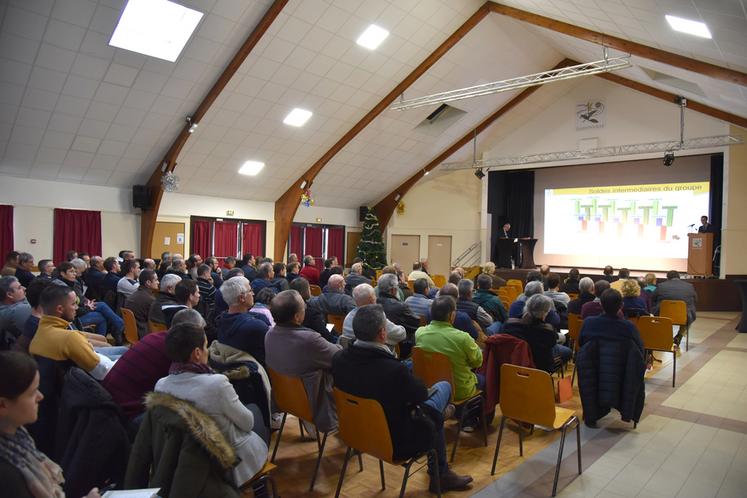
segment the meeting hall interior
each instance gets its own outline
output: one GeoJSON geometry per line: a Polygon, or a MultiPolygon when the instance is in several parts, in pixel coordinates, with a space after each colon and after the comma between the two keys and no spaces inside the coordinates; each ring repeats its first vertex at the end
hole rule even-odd
{"type": "Polygon", "coordinates": [[[480,497],[744,497],[747,489],[747,46],[747,0],[0,0],[0,497],[130,498],[471,496],[480,497]]]}

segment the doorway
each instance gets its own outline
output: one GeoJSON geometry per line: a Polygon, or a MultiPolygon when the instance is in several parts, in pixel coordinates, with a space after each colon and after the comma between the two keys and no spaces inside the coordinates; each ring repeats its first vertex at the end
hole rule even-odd
{"type": "Polygon", "coordinates": [[[451,260],[452,236],[444,236],[428,235],[428,267],[430,274],[438,274],[448,276],[451,268],[451,260]]]}
{"type": "Polygon", "coordinates": [[[348,232],[347,235],[346,256],[345,257],[344,266],[348,268],[352,266],[352,262],[357,256],[357,251],[358,247],[361,237],[361,232],[348,232]]]}
{"type": "Polygon", "coordinates": [[[391,244],[391,263],[396,262],[400,264],[406,275],[411,271],[413,263],[418,262],[420,258],[420,235],[392,235],[391,244]]]}
{"type": "Polygon", "coordinates": [[[153,240],[150,253],[153,258],[160,258],[163,252],[177,253],[185,255],[185,224],[177,222],[165,222],[157,221],[155,227],[153,240]]]}

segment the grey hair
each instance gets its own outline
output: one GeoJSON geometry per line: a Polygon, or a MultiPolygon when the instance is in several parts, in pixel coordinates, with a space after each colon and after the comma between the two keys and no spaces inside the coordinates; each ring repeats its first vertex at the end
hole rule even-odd
{"type": "Polygon", "coordinates": [[[361,306],[365,304],[370,304],[372,301],[375,302],[375,290],[371,285],[364,283],[358,285],[353,289],[352,294],[353,297],[357,306],[361,306]]]}
{"type": "Polygon", "coordinates": [[[535,318],[541,319],[545,317],[550,311],[554,307],[552,299],[542,294],[534,294],[526,301],[524,309],[524,314],[529,314],[535,318]]]}
{"type": "Polygon", "coordinates": [[[526,297],[529,297],[537,294],[541,294],[544,292],[544,288],[542,282],[537,281],[533,281],[526,284],[524,293],[526,297]]]}
{"type": "Polygon", "coordinates": [[[181,281],[181,277],[177,275],[173,274],[167,274],[163,276],[160,282],[160,292],[166,292],[169,287],[174,287],[181,281]]]}
{"type": "Polygon", "coordinates": [[[20,281],[14,276],[4,276],[0,278],[0,301],[6,300],[6,296],[11,290],[11,283],[20,281]]]}
{"type": "Polygon", "coordinates": [[[379,289],[379,294],[391,294],[391,289],[398,289],[398,279],[396,275],[392,274],[383,274],[378,280],[377,284],[379,289]]]}
{"type": "Polygon", "coordinates": [[[184,323],[189,323],[197,326],[203,329],[207,326],[206,322],[199,312],[194,309],[182,309],[176,313],[172,319],[171,328],[184,323]]]}
{"type": "Polygon", "coordinates": [[[236,276],[224,282],[220,289],[221,295],[229,307],[237,304],[241,295],[246,294],[250,289],[250,284],[248,278],[241,276],[236,276]]]}
{"type": "Polygon", "coordinates": [[[87,268],[87,264],[86,263],[83,259],[79,258],[74,258],[74,259],[69,262],[76,268],[74,269],[80,273],[82,273],[87,268]]]}
{"type": "Polygon", "coordinates": [[[33,255],[27,252],[21,252],[18,259],[21,264],[33,261],[33,255]]]}
{"type": "Polygon", "coordinates": [[[363,265],[360,263],[354,263],[351,267],[350,273],[358,274],[358,275],[362,274],[363,269],[363,265]]]}
{"type": "Polygon", "coordinates": [[[593,292],[594,286],[594,282],[591,278],[587,277],[584,277],[580,279],[579,284],[579,291],[582,292],[586,292],[590,293],[593,292]]]}
{"type": "Polygon", "coordinates": [[[458,284],[459,298],[463,298],[472,293],[473,289],[474,289],[474,285],[472,281],[468,279],[461,279],[458,284]]]}

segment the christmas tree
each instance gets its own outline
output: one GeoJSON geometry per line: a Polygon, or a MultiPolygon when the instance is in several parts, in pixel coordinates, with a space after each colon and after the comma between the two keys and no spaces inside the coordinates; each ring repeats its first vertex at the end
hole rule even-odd
{"type": "Polygon", "coordinates": [[[357,256],[362,259],[366,267],[377,269],[383,268],[386,264],[386,252],[378,219],[376,215],[369,209],[363,223],[363,228],[360,241],[357,250],[357,256]]]}

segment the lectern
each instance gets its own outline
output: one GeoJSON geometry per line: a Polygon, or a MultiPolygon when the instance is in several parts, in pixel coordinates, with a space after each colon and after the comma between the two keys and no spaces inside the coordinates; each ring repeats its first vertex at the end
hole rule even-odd
{"type": "Polygon", "coordinates": [[[525,237],[523,238],[519,238],[518,240],[520,247],[521,261],[520,268],[525,269],[537,269],[533,257],[533,252],[537,241],[538,240],[530,237],[525,237]]]}
{"type": "Polygon", "coordinates": [[[708,277],[712,275],[713,237],[713,233],[690,233],[688,236],[688,256],[687,273],[691,275],[708,277]]]}
{"type": "Polygon", "coordinates": [[[514,250],[515,243],[513,238],[498,238],[496,241],[496,249],[497,257],[495,263],[498,268],[512,268],[511,261],[514,250]]]}

